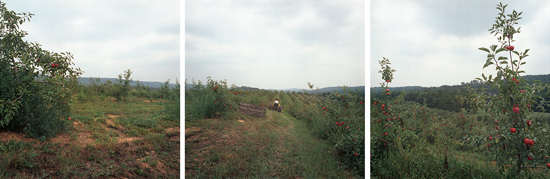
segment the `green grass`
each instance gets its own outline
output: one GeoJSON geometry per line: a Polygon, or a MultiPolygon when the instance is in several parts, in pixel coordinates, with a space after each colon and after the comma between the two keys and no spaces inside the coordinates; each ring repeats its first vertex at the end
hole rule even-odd
{"type": "Polygon", "coordinates": [[[155,103],[147,103],[140,99],[129,100],[125,102],[113,102],[105,100],[91,100],[95,97],[88,97],[86,101],[75,101],[70,104],[74,112],[71,116],[71,122],[79,122],[60,135],[68,136],[60,139],[62,142],[55,143],[50,140],[43,143],[19,141],[0,141],[0,178],[117,178],[121,177],[130,178],[142,177],[151,178],[179,178],[179,140],[172,138],[179,135],[179,131],[171,132],[165,132],[166,127],[179,127],[179,120],[164,120],[162,111],[166,105],[155,103]],[[135,137],[133,141],[125,142],[118,142],[117,139],[135,137]],[[87,136],[89,140],[81,142],[82,136],[87,136]]]}
{"type": "Polygon", "coordinates": [[[305,122],[294,119],[286,113],[267,111],[265,117],[254,117],[236,113],[236,118],[245,121],[243,123],[233,120],[214,119],[191,123],[186,123],[186,145],[186,178],[192,178],[313,178],[359,178],[352,175],[338,162],[336,157],[327,152],[329,147],[327,143],[312,136],[307,128],[305,122]]]}

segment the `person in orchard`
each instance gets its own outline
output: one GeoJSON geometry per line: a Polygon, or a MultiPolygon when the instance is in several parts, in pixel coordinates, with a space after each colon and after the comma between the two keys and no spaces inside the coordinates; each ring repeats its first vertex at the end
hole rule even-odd
{"type": "Polygon", "coordinates": [[[275,98],[275,102],[274,102],[273,106],[278,107],[279,105],[279,99],[277,98],[275,98]]]}

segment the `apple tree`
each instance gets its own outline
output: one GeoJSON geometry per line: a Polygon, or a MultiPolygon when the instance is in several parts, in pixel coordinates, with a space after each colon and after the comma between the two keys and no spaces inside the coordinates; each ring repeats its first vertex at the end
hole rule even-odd
{"type": "MultiPolygon", "coordinates": [[[[530,83],[519,75],[526,72],[519,69],[526,64],[525,60],[528,56],[529,48],[521,51],[521,47],[513,47],[515,35],[519,33],[521,28],[514,27],[521,18],[522,13],[514,11],[510,14],[505,14],[506,5],[500,4],[496,6],[499,12],[495,22],[489,31],[497,37],[499,45],[492,45],[488,48],[482,47],[478,49],[487,53],[486,63],[483,68],[495,65],[496,76],[491,75],[487,77],[482,73],[482,78],[477,78],[493,88],[498,89],[499,93],[495,95],[487,95],[482,91],[470,96],[469,103],[487,112],[492,117],[494,126],[487,126],[480,135],[464,137],[470,138],[474,145],[485,145],[484,152],[494,158],[503,172],[509,165],[513,169],[511,174],[518,176],[529,168],[548,168],[539,164],[546,164],[549,160],[549,144],[548,125],[533,120],[536,99],[541,98],[539,93],[549,86],[546,84],[542,84],[536,80],[530,83]]],[[[537,106],[543,110],[543,103],[537,106]]]]}
{"type": "Polygon", "coordinates": [[[76,79],[83,73],[79,68],[75,68],[72,61],[73,57],[69,52],[65,52],[57,53],[45,50],[37,43],[28,42],[23,39],[29,33],[19,28],[21,24],[30,20],[33,14],[29,13],[18,13],[8,10],[5,3],[0,2],[0,115],[0,128],[13,130],[22,129],[30,137],[40,138],[41,140],[54,135],[59,131],[63,129],[65,123],[63,119],[67,119],[70,111],[69,105],[67,103],[70,99],[73,89],[77,83],[76,79]]]}

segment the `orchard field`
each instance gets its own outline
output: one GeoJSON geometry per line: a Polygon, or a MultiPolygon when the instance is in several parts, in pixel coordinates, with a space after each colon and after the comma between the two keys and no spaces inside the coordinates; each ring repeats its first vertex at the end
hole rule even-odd
{"type": "MultiPolygon", "coordinates": [[[[371,91],[370,112],[370,151],[371,155],[370,168],[372,178],[550,178],[550,118],[547,101],[550,87],[549,83],[542,83],[538,80],[528,80],[523,78],[525,71],[521,70],[530,49],[521,50],[513,46],[513,38],[520,28],[515,27],[522,13],[514,11],[510,14],[505,14],[506,5],[496,5],[500,13],[489,32],[495,36],[500,44],[487,47],[480,47],[479,50],[487,53],[484,63],[479,63],[480,67],[495,67],[496,76],[483,74],[476,80],[483,84],[475,88],[468,86],[465,93],[457,93],[448,103],[460,104],[444,106],[449,110],[428,108],[425,102],[421,104],[403,100],[408,98],[406,93],[389,90],[396,69],[392,69],[389,59],[384,58],[380,61],[381,87],[379,91],[371,91]]],[[[417,96],[426,96],[424,93],[417,96]]]]}
{"type": "MultiPolygon", "coordinates": [[[[67,118],[49,119],[43,119],[37,126],[46,124],[53,132],[28,131],[17,125],[10,125],[0,130],[0,178],[172,178],[178,178],[180,166],[179,127],[179,85],[174,88],[169,88],[166,84],[160,89],[149,88],[148,86],[125,86],[123,81],[130,81],[121,79],[120,83],[94,83],[86,86],[77,84],[74,94],[61,103],[71,109],[66,114],[67,118]]],[[[32,125],[38,121],[23,121],[32,125]]]]}
{"type": "Polygon", "coordinates": [[[226,81],[218,81],[210,79],[203,85],[200,81],[185,90],[185,178],[364,178],[365,160],[365,133],[364,92],[347,90],[340,92],[322,93],[314,94],[313,91],[291,92],[260,90],[242,90],[234,86],[228,87],[226,81]],[[264,116],[260,117],[251,116],[238,112],[239,104],[246,103],[261,106],[266,108],[273,102],[275,98],[279,98],[280,104],[285,108],[280,112],[267,110],[264,116]]]}

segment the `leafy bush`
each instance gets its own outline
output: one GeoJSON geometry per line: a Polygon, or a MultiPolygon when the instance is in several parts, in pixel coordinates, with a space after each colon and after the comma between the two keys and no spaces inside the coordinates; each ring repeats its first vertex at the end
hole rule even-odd
{"type": "Polygon", "coordinates": [[[62,120],[67,118],[70,111],[67,101],[75,90],[77,82],[76,78],[83,73],[79,68],[73,68],[71,61],[73,57],[69,52],[55,53],[42,49],[38,43],[32,43],[22,40],[28,33],[19,29],[20,25],[31,18],[33,14],[22,13],[19,15],[12,11],[8,11],[3,2],[0,2],[0,13],[2,21],[0,27],[0,76],[0,117],[0,128],[15,130],[22,128],[28,136],[38,138],[43,140],[47,137],[51,137],[64,128],[67,123],[62,120]]]}
{"type": "Polygon", "coordinates": [[[196,84],[193,80],[193,86],[185,90],[185,111],[186,109],[185,117],[186,121],[189,121],[206,118],[213,118],[221,116],[224,114],[228,115],[225,117],[230,117],[231,114],[229,112],[238,110],[239,103],[244,100],[237,95],[243,95],[243,92],[231,91],[228,89],[226,81],[216,81],[208,77],[207,85],[203,85],[200,81],[196,84]]]}

